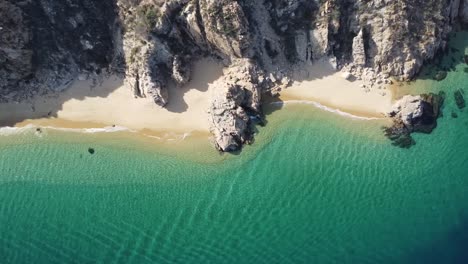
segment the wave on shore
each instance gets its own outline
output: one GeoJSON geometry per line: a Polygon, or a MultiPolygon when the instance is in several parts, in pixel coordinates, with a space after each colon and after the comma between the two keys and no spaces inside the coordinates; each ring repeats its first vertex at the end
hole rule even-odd
{"type": "Polygon", "coordinates": [[[122,126],[108,126],[100,128],[68,128],[48,126],[38,126],[31,124],[21,127],[0,127],[0,136],[8,136],[21,134],[31,132],[33,132],[37,135],[41,135],[46,130],[52,130],[65,132],[82,133],[90,134],[99,133],[111,133],[122,132],[139,133],[144,136],[150,138],[161,140],[171,141],[180,140],[184,140],[193,134],[190,132],[186,132],[181,134],[177,133],[167,133],[162,136],[157,136],[130,129],[126,127],[122,126]]]}
{"type": "Polygon", "coordinates": [[[355,115],[347,112],[342,111],[338,109],[332,108],[319,103],[319,102],[304,100],[288,100],[286,101],[280,101],[270,103],[273,105],[278,105],[280,106],[290,104],[303,104],[312,105],[322,110],[340,115],[346,117],[354,119],[365,120],[378,120],[383,118],[371,117],[367,117],[355,115]]]}

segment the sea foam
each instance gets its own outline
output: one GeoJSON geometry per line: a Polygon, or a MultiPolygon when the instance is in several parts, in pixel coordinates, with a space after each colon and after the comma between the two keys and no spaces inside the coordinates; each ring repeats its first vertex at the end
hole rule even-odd
{"type": "Polygon", "coordinates": [[[277,105],[298,104],[303,104],[312,105],[320,109],[325,111],[330,112],[346,117],[354,119],[365,120],[376,120],[381,119],[383,118],[370,117],[366,117],[354,115],[350,113],[346,112],[326,106],[314,101],[302,100],[289,100],[285,101],[281,101],[275,102],[270,103],[273,105],[277,105]]]}

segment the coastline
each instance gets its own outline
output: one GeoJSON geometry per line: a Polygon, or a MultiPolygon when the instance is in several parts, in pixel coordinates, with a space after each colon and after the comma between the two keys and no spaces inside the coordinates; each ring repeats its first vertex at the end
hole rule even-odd
{"type": "MultiPolygon", "coordinates": [[[[211,94],[215,88],[212,83],[222,76],[222,66],[212,59],[204,59],[196,63],[193,74],[194,78],[184,87],[169,87],[171,100],[166,108],[162,108],[145,98],[133,98],[129,87],[123,84],[123,80],[115,75],[103,79],[100,84],[93,84],[93,80],[77,81],[68,89],[57,96],[39,96],[27,102],[0,104],[0,123],[5,126],[16,127],[39,127],[59,130],[89,133],[94,132],[114,132],[125,131],[139,134],[146,137],[168,140],[175,140],[185,137],[194,133],[209,138],[210,134],[207,113],[210,102],[211,94]],[[51,109],[57,109],[51,117],[51,109]]],[[[300,72],[296,73],[295,80],[290,87],[280,92],[280,96],[274,102],[263,102],[271,104],[309,104],[326,111],[335,113],[349,118],[367,120],[383,118],[386,111],[392,104],[392,93],[388,90],[379,90],[375,88],[366,92],[360,87],[364,82],[356,80],[350,82],[344,78],[341,72],[335,70],[329,62],[319,61],[300,72]],[[384,92],[384,96],[378,94],[384,92]]]]}
{"type": "Polygon", "coordinates": [[[75,81],[71,87],[57,95],[38,96],[28,101],[17,103],[12,102],[0,104],[0,122],[1,126],[23,127],[30,124],[37,126],[48,126],[60,128],[94,128],[110,126],[117,126],[139,131],[152,131],[157,134],[168,131],[178,133],[183,133],[195,131],[209,133],[207,111],[211,98],[210,94],[214,88],[212,83],[222,75],[222,66],[210,58],[198,61],[194,67],[193,79],[186,85],[182,87],[169,87],[170,102],[165,108],[161,108],[146,98],[134,98],[130,89],[123,83],[123,79],[117,76],[112,76],[103,79],[99,85],[93,85],[93,80],[75,81]]]}
{"type": "Polygon", "coordinates": [[[367,118],[383,118],[392,105],[392,91],[386,87],[382,89],[372,88],[366,91],[362,87],[366,84],[364,81],[353,79],[347,80],[343,77],[343,73],[335,70],[331,63],[324,61],[318,61],[295,73],[295,80],[303,80],[301,81],[294,81],[291,86],[280,92],[279,100],[284,101],[311,101],[326,107],[355,116],[367,118]]]}

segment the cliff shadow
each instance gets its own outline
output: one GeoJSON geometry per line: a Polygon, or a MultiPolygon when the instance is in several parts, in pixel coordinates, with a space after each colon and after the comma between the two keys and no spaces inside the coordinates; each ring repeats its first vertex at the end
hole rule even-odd
{"type": "Polygon", "coordinates": [[[64,103],[73,100],[82,100],[95,97],[106,98],[115,90],[123,85],[123,74],[125,68],[121,25],[116,4],[114,0],[94,1],[89,0],[79,1],[47,1],[14,2],[15,8],[20,8],[26,27],[22,29],[30,35],[30,42],[26,46],[32,54],[31,63],[33,71],[27,79],[21,80],[21,86],[11,89],[13,96],[5,96],[0,104],[0,126],[11,126],[28,119],[50,118],[57,117],[57,113],[63,110],[64,103]]]}
{"type": "MultiPolygon", "coordinates": [[[[168,111],[176,113],[183,113],[187,111],[189,107],[189,104],[199,104],[204,102],[203,98],[209,100],[211,97],[211,89],[216,88],[212,86],[215,81],[223,76],[223,65],[215,59],[210,57],[205,57],[195,62],[192,66],[191,78],[189,82],[179,88],[174,82],[170,82],[168,86],[169,100],[168,104],[165,107],[168,111]]],[[[207,110],[210,105],[206,105],[207,110]]]]}
{"type": "Polygon", "coordinates": [[[466,49],[468,46],[468,31],[457,31],[449,34],[449,40],[446,49],[439,51],[432,60],[428,61],[422,68],[415,80],[426,80],[443,81],[449,73],[462,71],[468,75],[468,55],[466,49]]]}

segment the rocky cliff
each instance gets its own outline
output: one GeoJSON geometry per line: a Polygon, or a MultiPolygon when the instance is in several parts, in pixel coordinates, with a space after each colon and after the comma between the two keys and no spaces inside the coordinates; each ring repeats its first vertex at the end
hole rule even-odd
{"type": "Polygon", "coordinates": [[[406,81],[417,75],[424,62],[430,60],[446,46],[448,33],[456,26],[468,24],[468,0],[247,0],[16,0],[0,0],[0,100],[20,100],[35,94],[65,89],[69,83],[78,77],[108,71],[121,73],[136,97],[146,97],[163,108],[169,100],[168,82],[182,85],[190,80],[192,62],[204,56],[216,57],[227,66],[223,82],[218,82],[219,89],[213,98],[210,113],[211,130],[219,150],[228,151],[240,148],[243,143],[249,142],[251,121],[261,116],[260,99],[262,93],[273,92],[289,83],[294,68],[323,57],[330,57],[338,69],[349,72],[373,85],[384,83],[391,77],[406,81]]]}

